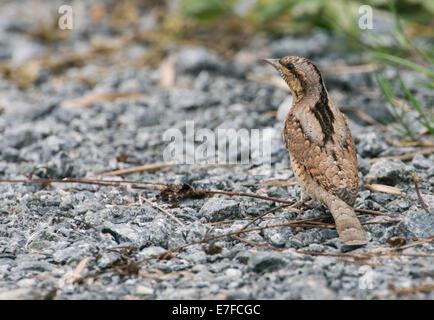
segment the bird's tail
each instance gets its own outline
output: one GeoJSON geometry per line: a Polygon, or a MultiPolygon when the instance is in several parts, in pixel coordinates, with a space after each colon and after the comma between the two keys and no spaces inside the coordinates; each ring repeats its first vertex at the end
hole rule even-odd
{"type": "Polygon", "coordinates": [[[366,233],[360,222],[357,217],[352,207],[337,197],[335,195],[334,197],[330,197],[328,203],[326,203],[335,221],[336,228],[340,238],[344,244],[349,245],[362,245],[366,244],[366,233]]]}

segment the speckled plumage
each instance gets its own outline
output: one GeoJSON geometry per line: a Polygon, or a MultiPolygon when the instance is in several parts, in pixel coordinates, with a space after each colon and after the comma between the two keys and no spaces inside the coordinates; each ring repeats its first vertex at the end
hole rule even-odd
{"type": "Polygon", "coordinates": [[[356,199],[358,191],[358,171],[356,151],[349,127],[345,117],[333,103],[330,99],[319,70],[312,62],[305,58],[292,56],[288,56],[280,59],[269,59],[265,60],[276,68],[291,89],[293,97],[293,105],[286,118],[283,133],[284,139],[290,155],[292,168],[297,181],[302,187],[302,202],[310,197],[320,201],[328,207],[335,221],[337,230],[341,240],[348,245],[361,245],[366,243],[366,234],[357,217],[352,207],[356,199]]]}

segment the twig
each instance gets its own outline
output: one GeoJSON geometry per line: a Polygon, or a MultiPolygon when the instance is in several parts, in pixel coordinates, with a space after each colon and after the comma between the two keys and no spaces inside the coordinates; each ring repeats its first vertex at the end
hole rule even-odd
{"type": "MultiPolygon", "coordinates": [[[[132,182],[117,181],[113,180],[107,180],[111,182],[106,182],[106,180],[95,179],[75,178],[53,179],[47,179],[41,178],[43,179],[0,179],[0,183],[40,183],[44,184],[57,183],[79,183],[96,185],[110,187],[114,187],[127,186],[133,189],[146,190],[162,190],[162,187],[148,186],[139,186],[132,184],[132,182]]],[[[144,182],[138,181],[137,184],[141,184],[144,182]]],[[[143,184],[152,184],[147,182],[146,182],[143,184]]],[[[151,183],[158,185],[160,183],[151,183]]]]}
{"type": "Polygon", "coordinates": [[[82,273],[87,264],[90,259],[90,257],[86,257],[80,261],[74,270],[69,280],[70,283],[75,283],[79,281],[82,277],[82,273]]]}
{"type": "Polygon", "coordinates": [[[367,159],[368,162],[371,163],[375,162],[381,159],[392,159],[407,160],[412,159],[415,155],[419,154],[423,154],[423,155],[427,154],[431,154],[434,153],[434,147],[427,147],[429,148],[424,148],[416,151],[398,155],[384,156],[385,157],[373,158],[367,159]]]}
{"type": "Polygon", "coordinates": [[[434,289],[434,285],[425,285],[423,286],[419,286],[407,288],[397,289],[399,288],[394,288],[390,294],[390,295],[397,294],[404,294],[417,292],[426,291],[433,291],[434,289]]]}
{"type": "Polygon", "coordinates": [[[175,165],[174,163],[152,163],[154,164],[150,164],[141,166],[132,167],[124,169],[116,170],[103,173],[102,176],[110,176],[123,175],[131,173],[132,173],[155,170],[176,166],[175,165]]]}
{"type": "Polygon", "coordinates": [[[270,213],[278,210],[285,207],[290,206],[288,205],[283,205],[276,207],[269,210],[260,215],[261,216],[256,217],[253,219],[242,228],[241,230],[245,229],[259,219],[263,218],[265,216],[270,213]]]}
{"type": "Polygon", "coordinates": [[[405,253],[395,252],[397,251],[422,244],[428,242],[434,241],[434,237],[421,240],[412,242],[413,243],[392,248],[379,248],[379,250],[374,251],[370,252],[354,253],[349,252],[345,253],[338,253],[340,252],[332,253],[314,251],[296,250],[297,253],[305,254],[310,255],[316,255],[329,256],[346,259],[351,258],[357,260],[365,260],[370,259],[374,257],[380,256],[401,257],[399,256],[422,257],[427,257],[432,258],[434,255],[425,253],[405,253]]]}
{"type": "Polygon", "coordinates": [[[184,225],[178,218],[174,216],[166,210],[155,203],[147,199],[140,195],[139,197],[147,203],[156,208],[164,213],[172,219],[182,226],[184,226],[184,225]]]}
{"type": "Polygon", "coordinates": [[[421,204],[424,210],[429,214],[430,214],[430,212],[420,193],[418,185],[418,183],[420,179],[417,173],[417,172],[414,171],[413,174],[413,180],[415,187],[415,188],[419,201],[421,204]]]}
{"type": "Polygon", "coordinates": [[[198,190],[196,191],[201,192],[213,194],[221,194],[234,196],[249,197],[255,198],[272,201],[283,203],[290,205],[295,203],[295,201],[291,200],[286,200],[278,198],[266,196],[263,196],[251,193],[237,192],[228,191],[214,190],[198,190]]]}
{"type": "Polygon", "coordinates": [[[352,74],[369,73],[377,69],[379,65],[372,63],[368,63],[370,64],[356,65],[335,65],[331,67],[325,68],[324,67],[324,72],[328,74],[338,74],[336,75],[345,74],[352,74]]]}
{"type": "MultiPolygon", "coordinates": [[[[126,181],[108,180],[77,178],[65,178],[63,179],[6,179],[0,180],[0,183],[41,183],[45,184],[54,183],[76,183],[91,184],[112,187],[127,186],[132,189],[145,190],[157,190],[162,191],[169,186],[162,183],[145,181],[126,181]],[[139,186],[135,184],[154,184],[158,186],[139,186]]],[[[297,201],[292,200],[288,200],[272,197],[259,195],[251,193],[236,192],[217,190],[203,190],[195,189],[194,192],[205,194],[221,194],[233,196],[250,197],[291,205],[297,201]]],[[[382,215],[392,217],[397,217],[392,215],[378,211],[366,209],[353,208],[355,211],[363,214],[378,215],[382,215]]]]}
{"type": "MultiPolygon", "coordinates": [[[[282,223],[266,226],[250,228],[251,229],[241,229],[234,231],[205,238],[180,246],[171,249],[166,252],[179,252],[190,246],[207,242],[222,238],[229,237],[243,233],[247,233],[255,231],[280,227],[295,227],[299,225],[299,223],[308,222],[313,218],[308,219],[303,219],[282,223]]],[[[139,260],[136,264],[140,264],[144,262],[161,257],[161,253],[157,255],[153,255],[149,257],[139,260]]]]}
{"type": "Polygon", "coordinates": [[[292,186],[297,184],[297,182],[296,181],[280,180],[269,180],[271,181],[266,181],[262,183],[250,184],[245,184],[242,186],[249,186],[247,187],[254,186],[292,186]]]}
{"type": "Polygon", "coordinates": [[[386,126],[376,120],[371,116],[365,112],[358,108],[350,106],[343,106],[345,107],[340,107],[340,110],[344,112],[350,112],[354,114],[362,120],[368,123],[369,124],[373,125],[384,131],[390,131],[390,129],[386,126]]]}
{"type": "Polygon", "coordinates": [[[398,223],[402,221],[399,219],[395,220],[391,220],[379,221],[370,221],[361,223],[362,225],[377,224],[381,224],[398,223]]]}
{"type": "Polygon", "coordinates": [[[234,235],[231,237],[242,242],[244,242],[253,246],[262,247],[263,247],[276,251],[282,251],[286,249],[284,248],[280,248],[273,246],[271,246],[267,244],[263,244],[253,241],[242,238],[236,235],[234,235]]]}
{"type": "Polygon", "coordinates": [[[382,212],[368,209],[354,208],[355,211],[363,214],[367,214],[381,216],[387,216],[392,218],[396,218],[399,216],[397,216],[382,212]]]}
{"type": "Polygon", "coordinates": [[[56,214],[64,217],[72,219],[77,222],[85,225],[86,227],[91,228],[98,232],[100,231],[96,228],[96,227],[91,224],[87,222],[82,220],[75,217],[72,217],[64,213],[57,211],[56,214]]]}
{"type": "Polygon", "coordinates": [[[69,100],[65,100],[60,103],[61,107],[67,107],[65,108],[77,106],[82,107],[88,107],[97,103],[102,102],[109,102],[114,101],[119,98],[138,99],[142,99],[146,97],[146,95],[140,93],[130,92],[113,92],[115,93],[99,94],[91,94],[69,100]]]}

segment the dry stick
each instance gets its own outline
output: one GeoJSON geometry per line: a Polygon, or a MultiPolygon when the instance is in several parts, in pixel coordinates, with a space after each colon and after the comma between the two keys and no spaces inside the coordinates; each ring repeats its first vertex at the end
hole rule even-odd
{"type": "Polygon", "coordinates": [[[319,255],[340,257],[344,258],[349,257],[360,259],[365,259],[380,255],[397,256],[409,256],[430,257],[434,257],[434,255],[424,253],[416,254],[412,253],[408,254],[402,253],[396,253],[396,251],[402,250],[407,248],[412,247],[429,242],[434,242],[434,237],[428,237],[428,238],[420,240],[415,241],[411,243],[396,247],[390,248],[379,248],[383,250],[371,252],[360,253],[356,254],[352,253],[329,253],[313,251],[296,250],[296,252],[304,254],[315,255],[319,255]]]}
{"type": "Polygon", "coordinates": [[[140,195],[139,197],[146,202],[152,206],[156,208],[164,213],[172,219],[182,226],[184,226],[184,225],[178,218],[174,216],[166,210],[163,208],[159,206],[155,203],[145,198],[140,195]]]}
{"type": "MultiPolygon", "coordinates": [[[[163,190],[164,188],[160,187],[140,186],[134,185],[132,181],[125,182],[114,180],[106,180],[111,182],[106,184],[105,180],[76,178],[65,178],[63,179],[30,179],[32,180],[24,179],[8,179],[0,180],[0,183],[4,182],[11,183],[76,183],[93,184],[103,186],[119,187],[126,183],[131,189],[146,190],[163,190]],[[116,181],[113,184],[112,181],[116,181]]],[[[202,190],[196,189],[196,192],[212,194],[221,194],[233,196],[237,196],[257,198],[291,205],[297,201],[286,200],[273,197],[263,196],[257,194],[236,192],[216,190],[202,190]]],[[[389,216],[395,218],[398,217],[378,211],[366,209],[354,208],[355,211],[364,214],[389,216]]],[[[155,182],[155,183],[145,181],[144,184],[155,184],[164,186],[164,184],[155,182]]],[[[138,181],[134,184],[142,184],[142,181],[138,181]]]]}
{"type": "MultiPolygon", "coordinates": [[[[194,245],[203,243],[222,238],[240,234],[241,233],[245,233],[280,227],[291,226],[297,226],[301,222],[305,222],[310,219],[300,219],[302,220],[297,220],[284,223],[277,224],[268,226],[257,227],[249,229],[242,229],[222,234],[209,237],[199,240],[180,246],[171,249],[166,252],[177,252],[181,251],[185,248],[194,245]]],[[[153,255],[149,257],[141,259],[136,263],[138,264],[154,259],[161,257],[161,254],[157,255],[153,255]]]]}
{"type": "Polygon", "coordinates": [[[407,288],[399,289],[396,288],[392,290],[391,295],[394,294],[404,294],[417,292],[424,291],[434,291],[434,285],[425,285],[423,286],[419,286],[407,288]]]}
{"type": "Polygon", "coordinates": [[[239,192],[224,191],[218,190],[202,190],[196,189],[196,191],[201,192],[215,194],[221,194],[235,196],[250,197],[273,201],[283,203],[290,205],[294,204],[296,202],[277,198],[273,197],[263,196],[255,194],[239,192]]]}
{"type": "MultiPolygon", "coordinates": [[[[312,226],[302,224],[304,223],[312,223],[312,220],[320,218],[321,217],[312,218],[302,219],[271,225],[268,226],[256,227],[248,229],[241,229],[234,231],[222,234],[209,237],[199,240],[180,246],[170,249],[166,252],[180,252],[185,248],[194,245],[207,242],[218,239],[226,237],[232,237],[233,235],[237,235],[242,233],[246,233],[281,227],[296,227],[300,226],[313,227],[320,227],[318,226],[312,226]]],[[[137,262],[138,264],[152,259],[159,258],[161,254],[159,255],[155,255],[142,259],[137,262]]],[[[423,243],[428,241],[419,241],[416,245],[423,243]]]]}
{"type": "Polygon", "coordinates": [[[285,250],[284,248],[280,248],[273,246],[272,246],[265,244],[260,243],[242,238],[236,235],[234,235],[231,237],[242,242],[244,242],[253,246],[262,247],[264,247],[273,250],[277,251],[281,251],[285,250]]]}
{"type": "Polygon", "coordinates": [[[103,173],[102,172],[102,176],[107,176],[122,175],[132,173],[147,171],[156,170],[163,168],[166,168],[175,166],[175,164],[171,163],[152,163],[154,164],[150,164],[141,166],[132,167],[124,169],[116,170],[103,173]]]}
{"type": "MultiPolygon", "coordinates": [[[[131,189],[148,190],[162,190],[162,187],[148,186],[138,186],[128,182],[119,181],[113,182],[105,182],[105,180],[94,179],[72,178],[65,178],[63,179],[30,179],[32,180],[26,179],[8,179],[0,180],[0,183],[40,183],[44,184],[55,183],[77,183],[90,184],[102,186],[113,187],[118,187],[128,185],[131,189]]],[[[139,181],[138,184],[142,184],[139,181]]],[[[150,184],[149,182],[144,184],[150,184]]],[[[158,184],[157,182],[153,184],[158,184]]]]}
{"type": "Polygon", "coordinates": [[[91,224],[87,222],[82,220],[75,217],[70,216],[64,213],[57,211],[56,214],[64,217],[69,218],[79,223],[83,224],[89,228],[91,228],[98,232],[100,231],[96,228],[96,227],[91,224]]]}
{"type": "MultiPolygon", "coordinates": [[[[264,196],[256,195],[257,194],[244,193],[227,191],[211,190],[200,190],[198,189],[195,191],[200,192],[216,194],[221,194],[237,196],[241,196],[257,198],[261,199],[268,200],[289,205],[293,205],[296,201],[292,200],[291,201],[273,197],[264,196]]],[[[380,215],[392,217],[398,217],[389,214],[378,211],[373,210],[365,209],[354,208],[355,211],[364,214],[376,215],[380,215]]]]}
{"type": "MultiPolygon", "coordinates": [[[[234,238],[239,238],[237,240],[252,244],[258,246],[263,246],[269,248],[273,250],[281,250],[279,248],[261,244],[237,237],[238,234],[251,232],[274,228],[278,227],[291,226],[298,226],[300,222],[308,222],[319,218],[311,218],[307,219],[304,219],[283,223],[273,225],[269,226],[259,227],[248,229],[243,229],[219,235],[209,237],[180,246],[171,249],[162,254],[154,255],[134,262],[134,266],[138,269],[138,266],[144,262],[154,259],[160,259],[163,255],[167,255],[169,253],[182,251],[186,247],[230,236],[234,238]]],[[[121,265],[116,267],[107,269],[97,272],[96,274],[87,276],[86,278],[95,277],[99,275],[104,272],[115,271],[120,272],[122,269],[121,265]]],[[[314,252],[311,254],[321,254],[340,257],[344,256],[348,256],[348,254],[329,254],[314,252]]],[[[427,242],[427,240],[422,240],[412,244],[415,245],[427,242]]],[[[129,269],[129,263],[123,267],[129,269]]],[[[300,253],[305,253],[310,254],[310,252],[304,252],[300,251],[300,253]]],[[[400,247],[402,248],[409,247],[410,245],[400,247]]],[[[361,256],[356,256],[359,258],[361,256]]]]}
{"type": "Polygon", "coordinates": [[[420,180],[418,175],[417,172],[413,172],[413,180],[415,187],[415,188],[419,201],[424,209],[429,215],[430,213],[430,212],[420,193],[418,185],[419,180],[420,180]]]}
{"type": "Polygon", "coordinates": [[[349,112],[353,113],[362,120],[368,123],[369,124],[373,125],[384,131],[390,131],[390,129],[386,126],[376,120],[371,116],[365,112],[358,108],[350,106],[343,106],[345,107],[340,107],[340,110],[344,112],[349,112]]]}
{"type": "MultiPolygon", "coordinates": [[[[121,184],[123,183],[138,184],[142,184],[159,185],[166,188],[167,184],[160,182],[149,181],[139,180],[119,180],[101,179],[96,179],[92,181],[101,181],[111,183],[117,183],[121,184]]],[[[164,189],[162,188],[158,189],[160,190],[164,189]]],[[[84,179],[86,179],[85,177],[84,179]]]]}
{"type": "Polygon", "coordinates": [[[312,255],[330,256],[334,257],[343,258],[368,259],[380,254],[385,255],[392,257],[398,257],[402,256],[411,257],[424,257],[433,258],[434,256],[433,254],[421,253],[405,253],[387,252],[383,253],[375,252],[368,252],[356,254],[354,253],[331,253],[315,251],[307,251],[296,249],[296,252],[301,254],[312,255]]]}
{"type": "Polygon", "coordinates": [[[377,221],[370,221],[361,223],[362,225],[377,224],[381,224],[398,223],[402,221],[399,219],[395,219],[397,220],[393,220],[377,221]]]}
{"type": "Polygon", "coordinates": [[[269,210],[260,215],[261,216],[256,217],[253,219],[242,228],[241,230],[245,229],[256,221],[262,218],[268,214],[272,212],[276,211],[282,208],[289,206],[290,205],[283,205],[276,207],[269,210]]]}
{"type": "Polygon", "coordinates": [[[427,147],[429,148],[424,148],[416,151],[398,155],[387,156],[376,158],[367,159],[368,162],[371,163],[375,162],[381,159],[392,159],[407,160],[412,159],[415,155],[420,154],[424,154],[422,155],[428,154],[432,154],[434,151],[434,147],[427,147]]]}
{"type": "Polygon", "coordinates": [[[387,216],[393,218],[397,218],[400,216],[397,216],[382,212],[368,209],[354,208],[355,211],[360,213],[363,214],[377,215],[382,216],[387,216]]]}

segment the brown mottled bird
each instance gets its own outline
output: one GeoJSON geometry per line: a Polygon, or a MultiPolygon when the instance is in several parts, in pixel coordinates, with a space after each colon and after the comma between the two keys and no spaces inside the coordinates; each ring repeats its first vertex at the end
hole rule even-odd
{"type": "Polygon", "coordinates": [[[293,98],[293,105],[285,120],[283,134],[290,156],[292,168],[297,181],[302,186],[301,202],[307,201],[310,197],[323,203],[328,207],[335,221],[337,231],[342,242],[347,245],[361,245],[366,244],[366,234],[352,207],[355,202],[358,191],[358,169],[356,151],[349,127],[345,117],[331,101],[319,70],[311,61],[303,57],[287,56],[280,59],[263,59],[276,68],[291,90],[293,98]]]}

